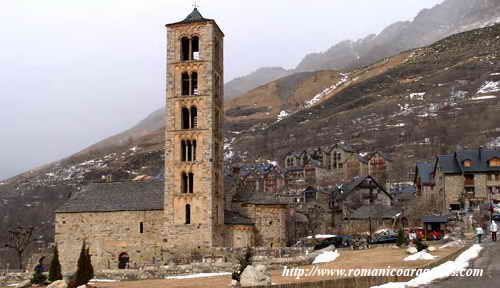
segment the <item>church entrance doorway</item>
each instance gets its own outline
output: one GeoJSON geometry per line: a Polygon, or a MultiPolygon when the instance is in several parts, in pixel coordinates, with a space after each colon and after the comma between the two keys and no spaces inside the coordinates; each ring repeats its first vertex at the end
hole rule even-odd
{"type": "Polygon", "coordinates": [[[119,259],[118,268],[121,269],[127,269],[129,265],[129,256],[128,254],[124,252],[119,255],[119,259]]]}

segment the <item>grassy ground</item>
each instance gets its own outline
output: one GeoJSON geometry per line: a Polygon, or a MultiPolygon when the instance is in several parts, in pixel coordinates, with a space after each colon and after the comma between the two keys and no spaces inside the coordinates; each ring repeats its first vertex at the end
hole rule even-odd
{"type": "MultiPolygon", "coordinates": [[[[392,248],[375,248],[375,249],[352,251],[342,251],[340,257],[334,262],[319,265],[319,268],[348,269],[367,268],[386,268],[389,266],[392,268],[418,268],[434,261],[412,261],[406,262],[402,260],[407,256],[405,250],[392,248]]],[[[175,287],[178,288],[183,287],[206,288],[208,283],[212,287],[227,287],[231,280],[229,275],[224,277],[217,277],[175,280],[153,280],[137,281],[97,284],[99,288],[109,287],[118,288],[142,288],[146,287],[151,288],[175,287]]],[[[299,280],[292,277],[282,277],[282,271],[272,271],[272,282],[276,284],[280,284],[298,282],[312,282],[337,278],[335,277],[317,277],[303,278],[299,280]]],[[[430,254],[440,257],[435,260],[445,257],[458,250],[453,247],[448,249],[441,249],[430,254]]],[[[309,265],[300,268],[310,269],[313,266],[309,265]]]]}

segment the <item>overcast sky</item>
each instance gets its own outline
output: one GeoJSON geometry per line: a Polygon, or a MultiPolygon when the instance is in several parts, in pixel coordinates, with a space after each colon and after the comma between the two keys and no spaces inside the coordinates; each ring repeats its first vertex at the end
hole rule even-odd
{"type": "MultiPolygon", "coordinates": [[[[181,20],[193,10],[191,0],[42,0],[1,0],[0,15],[0,180],[70,155],[102,139],[127,129],[164,104],[165,24],[181,20]]],[[[314,1],[292,0],[199,0],[200,10],[205,17],[216,19],[225,34],[225,81],[244,75],[264,66],[281,66],[292,69],[306,53],[322,51],[342,40],[360,38],[372,33],[378,33],[386,26],[398,20],[411,20],[421,9],[432,7],[443,0],[318,0],[314,1]]]]}

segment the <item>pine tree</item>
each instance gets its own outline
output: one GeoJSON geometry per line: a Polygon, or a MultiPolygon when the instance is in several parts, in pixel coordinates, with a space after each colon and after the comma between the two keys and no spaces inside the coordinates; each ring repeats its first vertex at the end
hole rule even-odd
{"type": "Polygon", "coordinates": [[[94,275],[94,270],[92,266],[91,261],[90,251],[86,246],[86,244],[84,240],[83,242],[79,258],[78,260],[78,264],[76,274],[74,278],[75,283],[76,281],[76,286],[86,285],[93,277],[94,275]]]}
{"type": "Polygon", "coordinates": [[[57,244],[54,249],[54,252],[52,260],[49,269],[49,281],[52,282],[59,280],[62,280],[63,278],[61,270],[61,265],[59,259],[58,246],[57,248],[57,244]]]}
{"type": "Polygon", "coordinates": [[[87,257],[88,273],[89,277],[89,281],[94,278],[94,269],[92,265],[91,259],[90,248],[88,248],[87,251],[86,255],[87,257]]]}

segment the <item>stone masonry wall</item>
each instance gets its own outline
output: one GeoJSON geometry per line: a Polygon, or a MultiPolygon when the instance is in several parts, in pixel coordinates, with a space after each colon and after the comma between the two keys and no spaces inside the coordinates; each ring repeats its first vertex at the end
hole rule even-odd
{"type": "Polygon", "coordinates": [[[204,249],[223,245],[224,212],[224,192],[222,170],[223,153],[222,124],[223,91],[214,91],[223,82],[222,45],[223,35],[215,23],[209,21],[169,26],[167,36],[168,40],[167,49],[167,102],[165,156],[165,208],[166,222],[161,232],[163,249],[182,254],[189,253],[194,249],[204,249]],[[186,37],[191,38],[195,36],[199,37],[200,53],[199,59],[192,59],[188,61],[180,61],[181,49],[181,38],[186,37]],[[181,89],[181,76],[183,72],[198,72],[198,91],[197,95],[182,96],[181,89]],[[198,124],[196,128],[185,130],[181,129],[182,107],[197,107],[198,124]],[[182,140],[197,140],[196,162],[181,162],[180,144],[182,140]],[[194,193],[181,193],[181,177],[183,173],[194,173],[194,193]],[[191,223],[186,223],[186,205],[191,207],[191,223]],[[215,54],[220,54],[217,60],[215,54]]]}
{"type": "Polygon", "coordinates": [[[149,263],[160,262],[162,257],[159,234],[160,229],[164,220],[163,211],[129,211],[125,212],[93,213],[56,213],[56,226],[55,241],[59,248],[60,258],[64,274],[76,271],[76,266],[83,240],[85,240],[90,250],[94,267],[97,270],[118,268],[118,258],[121,253],[128,253],[131,267],[139,267],[149,263]],[[140,233],[140,222],[143,222],[143,233],[140,233]]]}

